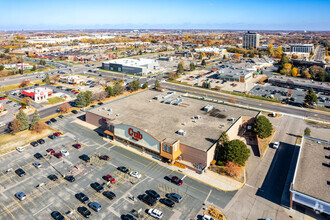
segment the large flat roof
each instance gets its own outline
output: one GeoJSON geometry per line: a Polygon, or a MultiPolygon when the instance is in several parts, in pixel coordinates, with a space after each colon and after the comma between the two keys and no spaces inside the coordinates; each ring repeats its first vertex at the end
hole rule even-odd
{"type": "Polygon", "coordinates": [[[220,136],[222,132],[227,130],[231,124],[227,119],[233,117],[237,119],[242,115],[254,117],[259,113],[256,111],[241,109],[221,104],[211,103],[206,101],[183,97],[183,93],[176,93],[170,97],[174,99],[182,95],[183,103],[179,105],[161,103],[162,100],[155,100],[154,97],[161,94],[165,95],[170,91],[160,92],[153,90],[147,90],[104,105],[88,111],[90,112],[112,120],[114,124],[121,123],[137,127],[146,131],[153,135],[161,141],[167,138],[173,140],[179,140],[184,144],[200,150],[207,151],[217,140],[220,136]],[[223,119],[211,116],[201,109],[208,104],[211,104],[223,114],[228,117],[223,119]],[[185,136],[180,135],[175,132],[182,129],[186,132],[185,136]],[[195,120],[191,118],[198,115],[202,118],[195,120]],[[110,108],[112,109],[111,113],[107,110],[110,108]]]}
{"type": "Polygon", "coordinates": [[[323,148],[330,146],[329,142],[325,142],[304,138],[303,140],[303,144],[300,150],[300,156],[298,160],[293,187],[293,190],[310,196],[324,201],[330,203],[330,188],[326,181],[330,181],[329,176],[330,172],[330,168],[326,166],[322,165],[322,163],[328,163],[330,160],[325,158],[326,155],[330,155],[330,151],[323,148]]]}

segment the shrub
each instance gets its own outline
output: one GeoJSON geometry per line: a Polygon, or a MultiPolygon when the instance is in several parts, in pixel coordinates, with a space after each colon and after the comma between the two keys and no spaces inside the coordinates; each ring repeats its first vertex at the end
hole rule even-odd
{"type": "Polygon", "coordinates": [[[225,170],[227,175],[232,176],[230,177],[235,177],[239,176],[241,171],[241,167],[237,164],[233,162],[228,162],[224,165],[226,166],[226,170],[225,170]]]}

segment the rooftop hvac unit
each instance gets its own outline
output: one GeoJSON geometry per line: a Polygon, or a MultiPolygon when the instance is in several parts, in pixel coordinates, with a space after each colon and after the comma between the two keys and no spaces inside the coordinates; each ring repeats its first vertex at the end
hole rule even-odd
{"type": "Polygon", "coordinates": [[[185,131],[182,129],[181,129],[177,131],[178,134],[184,136],[186,135],[186,131],[185,131]]]}
{"type": "Polygon", "coordinates": [[[113,110],[111,108],[107,110],[111,112],[113,110]]]}
{"type": "Polygon", "coordinates": [[[169,99],[164,100],[165,105],[166,104],[170,104],[173,99],[171,98],[167,98],[169,99]]]}
{"type": "Polygon", "coordinates": [[[202,116],[198,115],[193,118],[197,119],[201,119],[201,117],[202,116]]]}
{"type": "Polygon", "coordinates": [[[174,105],[178,105],[182,103],[183,103],[183,99],[179,99],[178,101],[174,103],[174,105]]]}
{"type": "Polygon", "coordinates": [[[186,124],[186,122],[184,122],[181,124],[185,126],[186,124]]]}
{"type": "Polygon", "coordinates": [[[177,102],[178,102],[179,99],[177,98],[172,100],[171,100],[169,104],[173,104],[177,102]]]}
{"type": "Polygon", "coordinates": [[[116,114],[116,116],[120,116],[120,114],[116,114]]]}
{"type": "Polygon", "coordinates": [[[203,110],[207,112],[211,111],[214,107],[212,105],[208,104],[209,105],[204,106],[203,110]]]}

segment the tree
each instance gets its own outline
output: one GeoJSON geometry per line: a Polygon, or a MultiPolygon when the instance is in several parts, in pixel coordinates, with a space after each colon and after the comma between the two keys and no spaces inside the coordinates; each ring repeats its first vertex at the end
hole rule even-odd
{"type": "Polygon", "coordinates": [[[226,174],[230,176],[231,177],[236,177],[240,175],[241,171],[242,168],[237,164],[233,162],[227,162],[225,165],[226,169],[225,170],[226,174]]]}
{"type": "Polygon", "coordinates": [[[114,86],[113,87],[114,95],[116,95],[114,96],[119,95],[123,93],[123,88],[119,82],[116,82],[114,86]]]}
{"type": "Polygon", "coordinates": [[[134,92],[135,91],[139,90],[140,88],[140,84],[139,80],[133,80],[133,81],[129,83],[129,87],[130,91],[134,92]]]}
{"type": "Polygon", "coordinates": [[[11,131],[12,134],[16,134],[17,132],[21,131],[22,124],[19,120],[15,119],[10,123],[10,127],[9,127],[11,131]]]}
{"type": "Polygon", "coordinates": [[[71,107],[69,103],[63,103],[60,107],[60,112],[65,113],[69,112],[71,107]]]}
{"type": "Polygon", "coordinates": [[[160,85],[160,83],[158,79],[156,79],[155,83],[155,87],[153,88],[158,89],[159,89],[160,85]]]}
{"type": "Polygon", "coordinates": [[[318,101],[317,95],[315,93],[313,89],[314,88],[309,88],[309,90],[305,96],[305,102],[309,104],[310,105],[314,104],[312,103],[317,103],[318,101]]]}
{"type": "Polygon", "coordinates": [[[104,91],[100,92],[99,92],[92,95],[92,101],[100,101],[104,100],[107,95],[108,94],[104,91]]]}
{"type": "Polygon", "coordinates": [[[241,166],[244,166],[250,155],[250,151],[247,147],[245,143],[237,139],[230,141],[224,145],[222,153],[223,153],[222,157],[225,162],[233,162],[241,166]]]}
{"type": "Polygon", "coordinates": [[[283,75],[288,75],[286,76],[291,75],[291,69],[292,65],[289,63],[285,63],[283,66],[282,70],[279,72],[283,75]]]}
{"type": "Polygon", "coordinates": [[[266,138],[272,135],[273,127],[270,121],[264,116],[259,116],[256,120],[254,124],[254,132],[256,132],[259,138],[264,139],[262,138],[266,138]]]}
{"type": "Polygon", "coordinates": [[[50,82],[50,78],[48,73],[46,73],[46,75],[44,79],[41,81],[47,84],[51,83],[50,82]]]}
{"type": "Polygon", "coordinates": [[[236,104],[236,98],[235,97],[231,97],[231,99],[230,97],[228,101],[231,103],[236,104]]]}
{"type": "Polygon", "coordinates": [[[311,131],[309,127],[306,127],[304,131],[304,136],[311,136],[311,131]]]}
{"type": "Polygon", "coordinates": [[[21,128],[20,130],[23,131],[21,130],[25,130],[29,128],[29,119],[27,115],[26,115],[22,109],[20,110],[19,111],[16,116],[16,119],[22,123],[21,128]]]}
{"type": "Polygon", "coordinates": [[[109,97],[114,96],[114,91],[112,87],[111,86],[107,86],[105,89],[106,93],[107,91],[107,96],[109,97]]]}
{"type": "Polygon", "coordinates": [[[148,82],[145,82],[142,86],[143,90],[144,89],[148,88],[148,82]]]}
{"type": "Polygon", "coordinates": [[[299,70],[298,72],[298,68],[294,67],[291,72],[291,74],[293,77],[297,77],[299,70]]]}
{"type": "Polygon", "coordinates": [[[85,107],[86,105],[86,99],[84,94],[83,93],[79,93],[77,96],[76,100],[75,101],[76,106],[80,108],[85,107]]]}
{"type": "Polygon", "coordinates": [[[174,79],[176,78],[176,74],[173,72],[169,72],[168,75],[169,79],[175,80],[174,79]]]}
{"type": "Polygon", "coordinates": [[[201,63],[202,66],[206,66],[206,62],[204,58],[201,63]]]}
{"type": "Polygon", "coordinates": [[[25,79],[20,83],[19,87],[22,88],[28,86],[30,82],[30,81],[31,80],[25,79]]]}
{"type": "Polygon", "coordinates": [[[182,74],[184,72],[184,68],[181,62],[180,64],[179,62],[177,72],[178,74],[182,74]]]}
{"type": "Polygon", "coordinates": [[[218,143],[221,145],[225,144],[229,142],[229,138],[226,132],[225,131],[223,132],[222,133],[219,139],[218,143]]]}
{"type": "Polygon", "coordinates": [[[82,94],[85,96],[86,106],[91,104],[92,100],[92,95],[94,94],[90,91],[87,91],[82,94]]]}
{"type": "Polygon", "coordinates": [[[226,55],[223,55],[223,60],[227,59],[226,58],[226,55]]]}
{"type": "Polygon", "coordinates": [[[4,52],[5,53],[9,53],[10,51],[8,47],[4,52]]]}
{"type": "Polygon", "coordinates": [[[32,128],[40,121],[40,117],[38,111],[36,110],[33,115],[32,120],[30,125],[30,129],[34,129],[32,128]]]}
{"type": "Polygon", "coordinates": [[[2,65],[0,65],[0,70],[1,72],[4,68],[4,66],[2,65]]]}
{"type": "Polygon", "coordinates": [[[34,64],[33,67],[31,70],[32,71],[36,71],[36,66],[34,64]]]}
{"type": "Polygon", "coordinates": [[[47,125],[45,123],[39,122],[34,125],[32,130],[34,131],[32,132],[38,133],[42,133],[47,127],[47,125]]]}
{"type": "Polygon", "coordinates": [[[194,63],[190,63],[190,69],[191,71],[195,70],[195,64],[194,63]]]}

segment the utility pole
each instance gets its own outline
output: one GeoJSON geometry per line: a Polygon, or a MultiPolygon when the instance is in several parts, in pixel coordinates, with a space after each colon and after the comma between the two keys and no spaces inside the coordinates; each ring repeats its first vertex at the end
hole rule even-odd
{"type": "Polygon", "coordinates": [[[23,54],[21,57],[21,63],[22,61],[21,65],[22,75],[25,73],[22,71],[24,71],[23,64],[24,63],[23,60],[23,54]]]}

